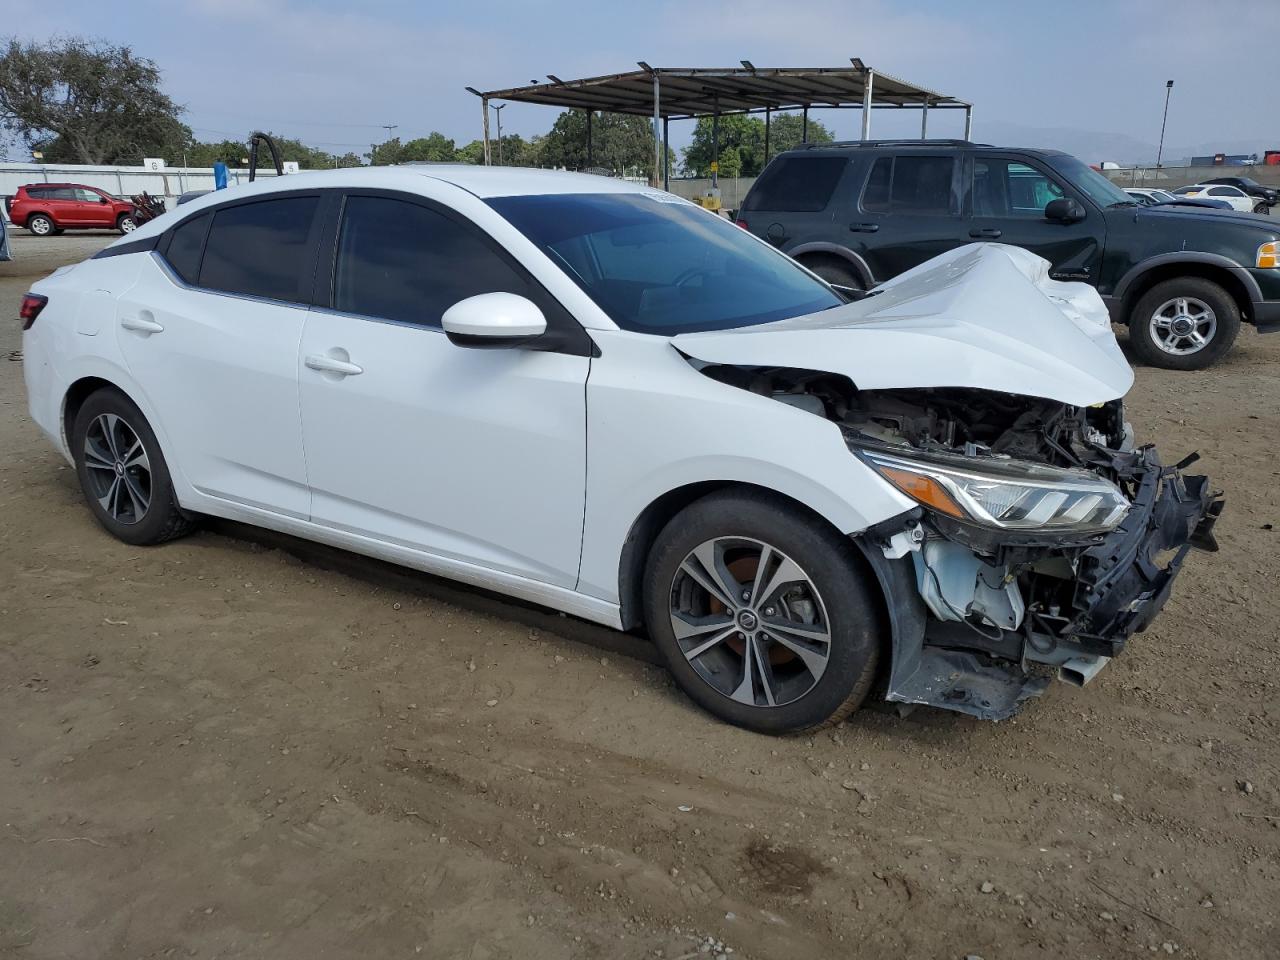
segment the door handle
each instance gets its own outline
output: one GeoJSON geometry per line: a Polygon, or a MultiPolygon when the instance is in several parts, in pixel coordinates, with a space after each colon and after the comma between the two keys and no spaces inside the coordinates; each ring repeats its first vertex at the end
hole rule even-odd
{"type": "Polygon", "coordinates": [[[141,316],[136,317],[125,317],[121,319],[120,324],[122,328],[141,333],[150,334],[163,332],[164,326],[155,320],[141,316]]]}
{"type": "Polygon", "coordinates": [[[356,364],[351,362],[323,355],[310,355],[305,358],[304,363],[308,368],[322,372],[346,376],[358,375],[363,373],[363,368],[356,364]]]}
{"type": "Polygon", "coordinates": [[[1002,235],[1002,231],[997,228],[975,228],[969,232],[969,237],[977,239],[997,239],[1002,235]]]}
{"type": "Polygon", "coordinates": [[[867,222],[862,223],[852,223],[848,226],[851,232],[864,232],[873,233],[877,231],[880,227],[879,223],[867,222]]]}

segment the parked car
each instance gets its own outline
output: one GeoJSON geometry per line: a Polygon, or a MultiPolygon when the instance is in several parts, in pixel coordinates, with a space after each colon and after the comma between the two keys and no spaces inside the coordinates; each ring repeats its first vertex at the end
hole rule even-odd
{"type": "Polygon", "coordinates": [[[24,226],[35,236],[47,236],[60,233],[68,229],[115,229],[123,233],[131,233],[137,224],[132,203],[126,200],[119,200],[94,187],[68,183],[43,183],[20,186],[9,205],[10,218],[15,225],[24,226]]]}
{"type": "Polygon", "coordinates": [[[1187,197],[1180,197],[1166,191],[1132,188],[1125,188],[1125,193],[1141,206],[1153,206],[1160,205],[1166,208],[1184,208],[1219,209],[1232,210],[1231,205],[1225,201],[1204,199],[1195,199],[1187,197]]]}
{"type": "Polygon", "coordinates": [[[201,514],[238,519],[496,590],[619,629],[647,628],[684,691],[719,718],[761,731],[792,732],[843,717],[878,689],[889,699],[1003,718],[1046,685],[1046,670],[1078,684],[1089,680],[1158,612],[1191,547],[1208,547],[1221,502],[1206,483],[1134,443],[1120,400],[1133,381],[1097,293],[1085,284],[1050,279],[1045,261],[1018,248],[985,243],[954,249],[851,303],[815,275],[715,214],[666,193],[613,179],[515,168],[401,166],[300,174],[204,196],[34,287],[23,303],[25,374],[32,418],[75,468],[90,511],[107,531],[129,544],[156,544],[190,531],[201,514]]]}
{"type": "Polygon", "coordinates": [[[1256,199],[1263,201],[1269,207],[1274,206],[1280,198],[1280,191],[1273,187],[1267,187],[1250,177],[1223,176],[1223,177],[1210,178],[1202,182],[1210,184],[1219,184],[1237,187],[1256,199]]]}
{"type": "Polygon", "coordinates": [[[1148,364],[1184,370],[1206,367],[1228,351],[1243,319],[1263,330],[1280,330],[1280,271],[1275,253],[1280,230],[1271,218],[1207,210],[1140,206],[1109,180],[1074,157],[1056,151],[1003,148],[951,141],[872,141],[816,145],[779,154],[754,183],[739,212],[739,223],[838,285],[868,289],[942,252],[978,239],[1019,245],[1049,260],[1054,279],[1085,281],[1098,289],[1116,322],[1128,325],[1133,352],[1148,364]]]}
{"type": "Polygon", "coordinates": [[[1247,213],[1251,212],[1266,213],[1268,208],[1264,202],[1256,201],[1243,191],[1236,187],[1221,185],[1197,184],[1178,188],[1173,191],[1175,196],[1181,198],[1218,201],[1225,204],[1235,211],[1247,213]]]}

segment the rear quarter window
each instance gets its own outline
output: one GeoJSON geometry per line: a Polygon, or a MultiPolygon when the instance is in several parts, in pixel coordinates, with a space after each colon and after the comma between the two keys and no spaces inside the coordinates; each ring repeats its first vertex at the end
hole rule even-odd
{"type": "Polygon", "coordinates": [[[849,161],[845,157],[794,156],[779,158],[769,165],[757,181],[743,205],[743,210],[754,210],[788,212],[818,212],[826,208],[849,161]]]}
{"type": "Polygon", "coordinates": [[[290,302],[304,302],[309,299],[310,284],[303,274],[310,259],[308,240],[319,205],[319,196],[293,196],[217,208],[208,236],[200,266],[199,286],[218,291],[290,302]]]}
{"type": "Polygon", "coordinates": [[[199,275],[201,259],[208,227],[213,215],[206,213],[186,220],[174,228],[164,255],[171,268],[189,285],[196,285],[199,275]]]}

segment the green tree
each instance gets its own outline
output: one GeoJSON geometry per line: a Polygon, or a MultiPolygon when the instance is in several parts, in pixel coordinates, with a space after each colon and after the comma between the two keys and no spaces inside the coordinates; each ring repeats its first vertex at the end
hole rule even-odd
{"type": "Polygon", "coordinates": [[[11,37],[0,46],[0,126],[27,144],[42,149],[49,160],[90,164],[140,163],[144,156],[169,155],[191,141],[191,132],[180,122],[181,108],[160,90],[160,72],[153,61],[135,56],[131,48],[77,38],[25,43],[11,37]]]}
{"type": "Polygon", "coordinates": [[[581,171],[589,167],[605,169],[616,175],[630,174],[651,177],[653,172],[655,145],[651,121],[643,117],[606,113],[595,113],[592,122],[592,140],[591,163],[588,164],[587,117],[584,111],[565,111],[558,116],[551,129],[539,142],[538,165],[581,171]]]}
{"type": "Polygon", "coordinates": [[[443,162],[452,162],[456,155],[455,141],[433,130],[427,137],[418,138],[405,143],[396,162],[424,161],[443,162]]]}
{"type": "MultiPolygon", "coordinates": [[[[761,117],[736,114],[720,117],[718,135],[721,176],[758,176],[765,162],[765,123],[761,117]],[[736,164],[737,173],[730,173],[730,165],[736,164]]],[[[691,144],[684,149],[683,167],[686,174],[702,177],[710,176],[713,158],[713,117],[702,117],[697,122],[691,144]]],[[[794,113],[781,113],[771,117],[769,128],[769,156],[797,146],[803,140],[803,115],[794,113]]],[[[832,142],[833,134],[824,124],[811,118],[808,127],[808,142],[832,142]]]]}

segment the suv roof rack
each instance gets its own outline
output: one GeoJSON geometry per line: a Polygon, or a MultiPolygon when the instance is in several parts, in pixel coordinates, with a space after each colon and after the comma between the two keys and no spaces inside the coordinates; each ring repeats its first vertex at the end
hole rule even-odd
{"type": "Polygon", "coordinates": [[[964,147],[990,147],[991,145],[960,139],[935,139],[899,138],[895,139],[834,141],[820,143],[816,142],[801,143],[792,149],[809,149],[863,147],[906,146],[941,146],[964,147]]]}

